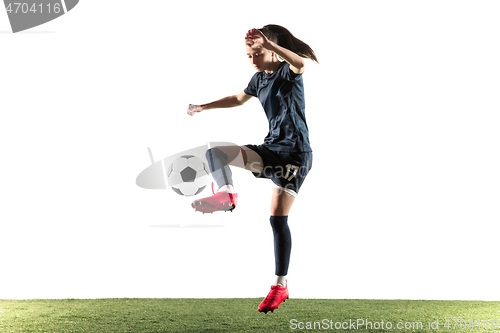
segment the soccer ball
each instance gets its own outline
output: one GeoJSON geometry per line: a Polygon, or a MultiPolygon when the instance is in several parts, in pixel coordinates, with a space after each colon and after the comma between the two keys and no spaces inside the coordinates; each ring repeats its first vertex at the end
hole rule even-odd
{"type": "Polygon", "coordinates": [[[180,195],[187,196],[192,196],[200,193],[205,189],[209,176],[208,166],[199,158],[191,155],[186,155],[178,158],[170,165],[167,171],[167,181],[172,190],[180,195]]]}

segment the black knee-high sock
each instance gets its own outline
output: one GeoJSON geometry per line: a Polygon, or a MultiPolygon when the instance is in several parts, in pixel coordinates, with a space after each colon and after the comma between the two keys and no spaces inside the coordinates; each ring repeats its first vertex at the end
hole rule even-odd
{"type": "Polygon", "coordinates": [[[215,148],[207,150],[206,155],[207,160],[209,164],[209,167],[213,177],[219,188],[225,185],[233,185],[232,177],[232,173],[228,165],[228,157],[222,150],[215,148]]]}
{"type": "Polygon", "coordinates": [[[273,231],[274,240],[275,262],[275,274],[278,276],[283,276],[287,275],[290,257],[291,247],[292,246],[290,229],[287,222],[288,216],[271,216],[270,220],[273,231]]]}

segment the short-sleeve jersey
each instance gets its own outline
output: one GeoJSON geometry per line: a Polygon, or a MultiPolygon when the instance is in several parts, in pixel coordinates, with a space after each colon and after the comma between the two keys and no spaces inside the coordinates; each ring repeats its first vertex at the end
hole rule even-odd
{"type": "Polygon", "coordinates": [[[265,71],[257,72],[251,79],[244,93],[258,98],[263,107],[269,123],[269,132],[264,141],[264,146],[271,150],[277,151],[298,152],[308,152],[312,151],[309,141],[309,134],[305,116],[305,104],[302,74],[295,74],[290,69],[290,65],[286,62],[281,62],[279,68],[271,74],[266,74],[265,71]]]}

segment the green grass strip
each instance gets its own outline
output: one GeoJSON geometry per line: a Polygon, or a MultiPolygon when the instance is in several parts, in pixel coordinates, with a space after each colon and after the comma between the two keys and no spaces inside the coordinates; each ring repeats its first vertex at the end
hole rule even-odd
{"type": "Polygon", "coordinates": [[[240,299],[107,299],[85,300],[76,299],[54,300],[0,300],[0,333],[41,332],[93,332],[243,332],[427,332],[500,332],[500,302],[468,301],[369,300],[339,300],[289,299],[273,313],[264,314],[257,311],[261,298],[240,299]]]}

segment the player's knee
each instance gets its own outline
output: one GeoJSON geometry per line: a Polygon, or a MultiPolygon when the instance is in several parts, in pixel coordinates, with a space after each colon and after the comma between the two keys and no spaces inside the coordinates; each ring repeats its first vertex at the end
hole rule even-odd
{"type": "Polygon", "coordinates": [[[211,163],[216,160],[225,163],[227,163],[228,156],[220,149],[216,147],[210,149],[208,149],[206,153],[207,162],[208,161],[211,163]]]}

